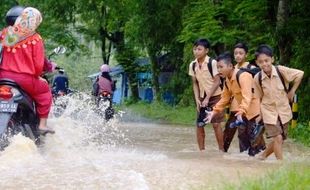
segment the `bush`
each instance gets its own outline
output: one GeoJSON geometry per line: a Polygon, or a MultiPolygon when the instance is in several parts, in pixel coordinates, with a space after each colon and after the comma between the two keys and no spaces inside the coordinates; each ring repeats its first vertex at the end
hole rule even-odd
{"type": "Polygon", "coordinates": [[[295,127],[297,128],[289,128],[289,136],[297,141],[302,142],[304,145],[309,146],[310,146],[310,126],[305,123],[300,123],[295,127]]]}
{"type": "Polygon", "coordinates": [[[244,179],[239,188],[235,185],[230,184],[225,186],[224,190],[233,190],[237,189],[248,190],[266,190],[270,189],[293,190],[298,190],[309,189],[310,181],[309,183],[310,175],[310,167],[306,163],[302,164],[298,163],[299,164],[293,164],[287,165],[283,167],[278,170],[268,172],[264,177],[255,180],[249,179],[244,179]]]}

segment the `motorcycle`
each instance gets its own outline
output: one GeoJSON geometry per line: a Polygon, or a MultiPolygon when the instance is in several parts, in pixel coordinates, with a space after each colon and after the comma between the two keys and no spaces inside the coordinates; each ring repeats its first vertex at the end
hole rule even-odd
{"type": "MultiPolygon", "coordinates": [[[[18,85],[13,80],[7,79],[1,79],[0,82],[0,150],[2,150],[9,145],[9,138],[19,133],[31,139],[38,145],[40,142],[40,135],[38,131],[39,119],[38,115],[37,115],[34,101],[18,85]]],[[[63,47],[59,47],[54,49],[53,54],[61,54],[65,52],[63,47]]]]}
{"type": "Polygon", "coordinates": [[[65,96],[69,96],[78,91],[73,90],[69,88],[68,88],[66,92],[61,90],[60,89],[57,93],[54,88],[52,91],[53,99],[53,113],[55,117],[60,117],[63,113],[65,110],[67,106],[69,101],[67,97],[65,96]]]}
{"type": "Polygon", "coordinates": [[[113,118],[114,116],[115,111],[112,106],[112,95],[109,93],[104,91],[100,93],[96,99],[96,101],[97,111],[100,116],[104,117],[107,121],[113,118]]]}

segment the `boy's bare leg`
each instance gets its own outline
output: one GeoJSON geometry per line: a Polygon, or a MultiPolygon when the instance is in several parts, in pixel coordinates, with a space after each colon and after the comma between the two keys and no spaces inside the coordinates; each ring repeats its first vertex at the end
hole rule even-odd
{"type": "Polygon", "coordinates": [[[213,125],[212,123],[215,135],[218,145],[219,150],[224,151],[223,132],[221,126],[221,124],[219,123],[213,123],[213,125]]]}
{"type": "Polygon", "coordinates": [[[273,149],[276,157],[278,160],[282,160],[283,159],[283,155],[282,148],[283,140],[282,135],[277,135],[274,139],[273,149]]]}
{"type": "Polygon", "coordinates": [[[274,152],[274,141],[272,141],[272,142],[268,144],[266,149],[265,150],[262,154],[260,158],[261,159],[265,160],[263,159],[265,159],[274,152]]]}
{"type": "Polygon", "coordinates": [[[205,150],[205,131],[203,127],[197,127],[196,134],[197,134],[197,138],[198,146],[200,151],[205,150]]]}

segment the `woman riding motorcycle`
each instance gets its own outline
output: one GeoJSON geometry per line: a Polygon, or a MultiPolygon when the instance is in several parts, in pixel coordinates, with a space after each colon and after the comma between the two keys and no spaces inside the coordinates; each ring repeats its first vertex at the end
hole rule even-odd
{"type": "Polygon", "coordinates": [[[101,94],[107,94],[112,95],[114,90],[115,90],[115,86],[114,81],[113,82],[109,73],[111,72],[110,68],[107,64],[103,64],[100,68],[101,74],[95,81],[93,87],[93,93],[96,97],[97,96],[101,94]]]}
{"type": "Polygon", "coordinates": [[[114,88],[114,82],[113,82],[109,73],[111,71],[110,68],[107,64],[103,64],[100,68],[101,72],[101,77],[100,75],[98,80],[99,88],[99,94],[105,92],[109,93],[111,95],[113,94],[114,88]]]}
{"type": "Polygon", "coordinates": [[[36,8],[28,7],[24,9],[20,9],[20,7],[13,7],[6,15],[7,24],[14,24],[13,26],[9,26],[1,32],[0,40],[2,47],[2,60],[0,66],[0,78],[5,78],[13,80],[34,100],[39,118],[39,123],[38,130],[40,134],[55,133],[55,131],[47,127],[47,120],[52,102],[52,95],[47,82],[41,76],[43,72],[45,55],[44,57],[44,44],[41,36],[35,31],[42,21],[41,13],[36,8]],[[16,14],[17,10],[22,10],[20,15],[16,18],[16,14]],[[13,20],[15,17],[16,21],[13,20]]]}

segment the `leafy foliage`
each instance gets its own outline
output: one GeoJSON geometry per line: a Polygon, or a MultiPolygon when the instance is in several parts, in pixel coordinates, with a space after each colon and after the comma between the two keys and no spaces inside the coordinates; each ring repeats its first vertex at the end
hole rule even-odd
{"type": "MultiPolygon", "coordinates": [[[[210,55],[214,57],[223,51],[232,50],[233,45],[239,41],[246,42],[250,48],[248,59],[252,59],[255,48],[262,43],[266,43],[274,47],[276,59],[280,61],[285,60],[284,65],[300,69],[305,71],[304,80],[298,91],[299,98],[300,120],[309,121],[310,110],[306,108],[310,107],[310,99],[308,95],[310,91],[310,68],[307,64],[310,59],[309,50],[310,52],[309,23],[310,13],[307,9],[310,5],[310,1],[299,0],[291,1],[285,1],[287,6],[283,8],[286,18],[279,22],[280,15],[278,10],[282,8],[279,4],[280,0],[250,0],[246,1],[240,0],[173,0],[169,1],[161,0],[106,0],[102,1],[90,0],[64,0],[60,1],[48,0],[2,0],[0,9],[3,18],[6,12],[12,5],[19,4],[36,7],[43,13],[44,20],[39,30],[45,40],[48,52],[59,43],[69,48],[69,53],[73,53],[79,59],[94,53],[93,44],[99,49],[104,60],[111,55],[121,63],[130,76],[131,88],[136,89],[136,80],[135,73],[139,70],[133,61],[139,56],[149,56],[152,61],[151,69],[153,74],[153,86],[157,93],[167,90],[172,92],[176,98],[176,103],[182,105],[192,105],[192,98],[191,81],[187,74],[189,62],[193,59],[192,54],[192,42],[198,38],[204,37],[209,39],[212,44],[210,55]],[[169,62],[174,68],[173,77],[168,85],[163,87],[158,85],[158,77],[160,70],[156,57],[169,52],[169,62]]],[[[0,20],[0,26],[5,27],[4,19],[0,20]]],[[[102,63],[98,61],[98,65],[91,65],[91,67],[97,67],[102,63]]],[[[82,63],[76,67],[86,67],[82,63]]],[[[75,77],[83,77],[78,74],[74,74],[75,77]]],[[[100,54],[96,50],[95,54],[100,54]]]]}
{"type": "Polygon", "coordinates": [[[299,123],[296,128],[289,128],[289,136],[297,140],[298,141],[302,142],[304,145],[309,146],[310,146],[310,140],[309,135],[310,137],[310,123],[299,123]]]}
{"type": "Polygon", "coordinates": [[[303,163],[305,164],[297,163],[286,163],[279,169],[274,171],[268,171],[264,177],[255,180],[251,179],[244,179],[240,186],[234,185],[227,185],[222,189],[229,190],[235,190],[239,189],[248,190],[260,190],[273,189],[292,190],[296,190],[307,189],[309,185],[309,180],[310,174],[309,163],[303,163]]]}

